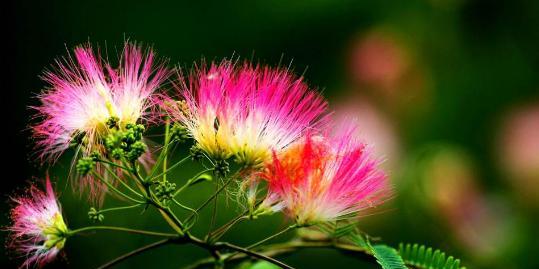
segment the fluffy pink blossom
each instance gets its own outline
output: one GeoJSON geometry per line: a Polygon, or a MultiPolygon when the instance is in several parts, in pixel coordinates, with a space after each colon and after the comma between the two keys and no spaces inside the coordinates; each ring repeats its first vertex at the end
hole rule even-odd
{"type": "Polygon", "coordinates": [[[307,225],[327,221],[333,221],[355,216],[360,211],[378,205],[388,197],[389,187],[385,174],[379,167],[379,161],[373,158],[369,149],[354,136],[355,126],[349,126],[330,136],[319,136],[309,135],[281,154],[274,153],[273,162],[267,165],[261,177],[268,182],[268,195],[262,206],[277,208],[282,207],[287,215],[294,219],[300,225],[307,225]]]}
{"type": "Polygon", "coordinates": [[[81,142],[83,154],[104,150],[100,141],[108,132],[107,121],[112,118],[117,118],[120,127],[150,117],[153,104],[150,100],[153,93],[167,77],[169,73],[162,64],[154,65],[154,55],[152,51],[143,52],[141,46],[129,43],[125,43],[119,66],[114,68],[98,54],[96,55],[90,45],[77,46],[74,50],[74,57],[69,56],[56,61],[56,68],[52,71],[44,72],[43,79],[50,87],[39,96],[42,105],[35,107],[40,122],[33,127],[34,135],[42,159],[54,160],[74,142],[81,142]]]}
{"type": "Polygon", "coordinates": [[[46,186],[46,191],[44,192],[33,185],[29,189],[27,197],[14,198],[16,205],[11,211],[11,218],[13,223],[8,229],[11,233],[10,235],[9,246],[26,259],[21,267],[29,267],[34,265],[41,267],[55,258],[64,245],[68,231],[67,227],[62,217],[61,210],[50,182],[47,177],[46,186]]]}
{"type": "Polygon", "coordinates": [[[205,64],[195,69],[186,80],[181,78],[182,83],[178,87],[182,102],[171,110],[173,118],[185,125],[202,150],[214,158],[227,158],[234,155],[239,162],[249,165],[256,165],[271,158],[271,150],[281,151],[297,140],[306,132],[321,122],[326,108],[326,103],[321,96],[309,88],[302,78],[294,76],[289,70],[256,65],[247,63],[239,64],[225,59],[220,64],[212,63],[208,68],[205,64]]]}

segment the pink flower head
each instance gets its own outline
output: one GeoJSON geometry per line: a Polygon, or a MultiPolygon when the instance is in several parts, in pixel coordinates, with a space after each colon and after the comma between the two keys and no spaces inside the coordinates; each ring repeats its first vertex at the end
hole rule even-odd
{"type": "Polygon", "coordinates": [[[33,265],[40,267],[54,259],[55,257],[64,246],[68,229],[63,219],[54,191],[48,178],[46,179],[46,193],[32,185],[29,190],[29,197],[24,197],[14,198],[16,205],[11,211],[11,216],[13,223],[8,229],[11,233],[9,246],[26,258],[21,267],[29,267],[33,265]]]}
{"type": "Polygon", "coordinates": [[[179,85],[179,95],[185,102],[171,111],[172,117],[185,125],[201,149],[214,158],[226,158],[235,156],[239,162],[248,165],[257,165],[271,158],[271,150],[281,151],[297,140],[308,130],[319,124],[326,107],[326,103],[321,96],[309,88],[303,80],[293,75],[289,70],[249,64],[249,63],[238,64],[225,59],[219,64],[213,63],[208,67],[203,65],[190,74],[187,82],[179,85]]]}
{"type": "Polygon", "coordinates": [[[268,194],[262,206],[284,207],[285,213],[296,220],[298,225],[307,225],[327,221],[333,221],[354,216],[361,210],[377,205],[384,201],[388,193],[388,184],[385,173],[379,169],[379,161],[372,158],[370,150],[353,135],[355,127],[351,125],[331,136],[317,136],[309,135],[281,154],[274,153],[273,162],[268,164],[261,177],[268,182],[268,194]]]}
{"type": "Polygon", "coordinates": [[[141,46],[126,42],[123,51],[118,68],[114,68],[93,51],[90,45],[77,46],[74,50],[74,59],[70,56],[56,61],[56,71],[46,71],[43,76],[44,81],[49,84],[49,88],[40,95],[41,105],[35,108],[38,112],[37,116],[41,121],[33,127],[34,134],[42,159],[54,160],[74,142],[81,143],[84,155],[95,151],[102,152],[103,148],[101,139],[109,132],[108,121],[112,119],[122,128],[129,124],[133,124],[142,119],[148,119],[151,115],[150,111],[153,105],[150,98],[154,92],[167,77],[169,73],[161,64],[154,66],[154,55],[152,51],[143,52],[141,46]]]}

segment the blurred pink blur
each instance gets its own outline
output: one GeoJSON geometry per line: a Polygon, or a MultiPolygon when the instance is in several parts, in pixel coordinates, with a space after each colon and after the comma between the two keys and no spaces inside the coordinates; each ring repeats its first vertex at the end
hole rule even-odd
{"type": "Polygon", "coordinates": [[[337,105],[337,118],[344,116],[351,117],[357,119],[359,127],[357,135],[373,148],[373,152],[376,157],[383,160],[382,166],[390,172],[397,170],[401,152],[401,144],[396,130],[391,121],[383,112],[379,110],[364,97],[359,97],[353,98],[346,102],[341,103],[337,105]]]}
{"type": "Polygon", "coordinates": [[[509,183],[519,192],[519,197],[523,198],[527,201],[539,205],[539,103],[519,107],[509,112],[502,122],[502,126],[500,132],[498,142],[498,154],[502,169],[505,173],[505,177],[509,183]]]}
{"type": "Polygon", "coordinates": [[[424,192],[429,198],[430,209],[442,218],[442,223],[446,223],[452,232],[456,242],[481,263],[489,263],[509,248],[513,241],[511,230],[515,228],[514,223],[514,218],[507,204],[493,196],[489,195],[481,187],[479,183],[478,172],[473,160],[464,151],[448,147],[441,149],[431,157],[424,168],[423,175],[424,192]]]}
{"type": "Polygon", "coordinates": [[[382,27],[363,34],[356,38],[352,39],[347,57],[349,73],[354,86],[352,88],[361,94],[370,96],[380,103],[385,110],[400,117],[408,114],[402,112],[413,112],[417,115],[424,114],[430,99],[430,86],[432,81],[409,46],[390,30],[382,27]]]}

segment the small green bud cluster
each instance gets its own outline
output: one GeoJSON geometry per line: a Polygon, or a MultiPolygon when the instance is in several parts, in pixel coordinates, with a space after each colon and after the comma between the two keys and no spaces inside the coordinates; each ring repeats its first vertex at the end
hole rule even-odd
{"type": "Polygon", "coordinates": [[[113,116],[107,120],[106,124],[109,129],[114,129],[114,128],[118,129],[119,127],[119,120],[121,120],[117,117],[113,116]]]}
{"type": "Polygon", "coordinates": [[[142,135],[145,129],[143,125],[139,124],[127,124],[124,130],[117,130],[112,132],[106,137],[104,142],[105,148],[109,156],[113,159],[119,160],[125,157],[129,161],[134,161],[138,159],[146,150],[147,146],[142,141],[142,135]]]}
{"type": "Polygon", "coordinates": [[[104,215],[97,210],[93,207],[91,207],[88,213],[88,215],[89,219],[95,222],[102,222],[104,219],[104,215]]]}
{"type": "Polygon", "coordinates": [[[170,130],[171,134],[171,139],[180,143],[182,143],[189,139],[189,134],[187,128],[183,125],[179,123],[174,123],[170,130]]]}
{"type": "Polygon", "coordinates": [[[215,165],[214,174],[219,177],[224,177],[230,172],[229,163],[225,160],[216,160],[215,165]]]}
{"type": "Polygon", "coordinates": [[[101,158],[101,154],[99,152],[95,151],[93,152],[88,156],[91,158],[96,162],[101,158]]]}
{"type": "Polygon", "coordinates": [[[158,199],[162,204],[167,205],[173,199],[174,193],[176,189],[176,184],[170,182],[166,180],[162,180],[155,182],[156,186],[154,192],[154,193],[158,199]]]}
{"type": "Polygon", "coordinates": [[[204,155],[204,153],[202,149],[197,145],[193,145],[190,149],[190,155],[192,160],[195,161],[200,161],[203,159],[204,155]]]}
{"type": "Polygon", "coordinates": [[[79,159],[77,163],[76,168],[77,171],[80,175],[85,176],[92,171],[95,166],[95,162],[94,158],[90,157],[84,157],[80,159],[79,159]]]}

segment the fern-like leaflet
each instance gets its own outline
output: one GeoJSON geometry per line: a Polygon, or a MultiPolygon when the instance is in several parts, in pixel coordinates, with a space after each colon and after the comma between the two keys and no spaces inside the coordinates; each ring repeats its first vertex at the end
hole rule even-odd
{"type": "Polygon", "coordinates": [[[414,244],[406,244],[400,243],[398,252],[406,264],[421,269],[466,269],[460,266],[460,260],[455,258],[451,256],[448,256],[443,252],[439,250],[434,250],[430,247],[425,247],[424,245],[414,244]]]}

